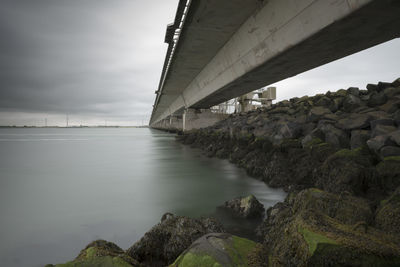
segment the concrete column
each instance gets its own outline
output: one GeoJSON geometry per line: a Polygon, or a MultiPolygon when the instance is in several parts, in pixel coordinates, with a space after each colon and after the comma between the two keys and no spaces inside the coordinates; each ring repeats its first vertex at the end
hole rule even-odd
{"type": "Polygon", "coordinates": [[[203,109],[199,110],[193,109],[187,109],[184,111],[183,118],[183,131],[188,131],[194,129],[198,129],[207,127],[212,125],[221,120],[225,119],[228,115],[228,114],[215,113],[213,112],[209,109],[203,109]]]}

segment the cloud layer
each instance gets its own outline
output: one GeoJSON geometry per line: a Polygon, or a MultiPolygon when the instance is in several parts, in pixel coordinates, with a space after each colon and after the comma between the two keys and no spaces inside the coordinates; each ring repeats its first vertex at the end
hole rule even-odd
{"type": "MultiPolygon", "coordinates": [[[[36,0],[0,0],[0,91],[0,125],[43,125],[46,117],[51,125],[64,125],[67,113],[72,124],[114,124],[135,125],[147,122],[150,116],[167,46],[163,41],[167,24],[173,21],[178,0],[141,1],[137,0],[76,0],[72,1],[36,0]]],[[[392,41],[326,65],[278,83],[278,100],[286,99],[294,96],[309,95],[350,86],[364,87],[366,83],[381,80],[390,81],[400,76],[400,63],[399,59],[400,39],[392,41]]]]}
{"type": "Polygon", "coordinates": [[[124,0],[80,0],[74,1],[32,0],[0,0],[0,7],[0,48],[0,109],[1,115],[0,124],[25,121],[27,123],[36,116],[61,117],[60,121],[65,122],[65,113],[76,119],[94,121],[125,121],[129,124],[140,121],[149,116],[154,98],[154,92],[157,87],[167,46],[163,42],[166,25],[173,20],[178,0],[165,0],[156,2],[124,0]]]}

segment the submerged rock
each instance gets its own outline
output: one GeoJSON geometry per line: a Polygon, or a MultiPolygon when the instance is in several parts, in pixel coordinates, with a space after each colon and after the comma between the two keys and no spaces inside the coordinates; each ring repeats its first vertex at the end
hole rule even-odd
{"type": "Polygon", "coordinates": [[[224,232],[222,225],[218,222],[211,218],[205,218],[197,219],[181,216],[173,216],[169,215],[164,217],[164,220],[150,229],[143,237],[127,250],[126,254],[135,259],[145,266],[165,266],[174,262],[175,259],[198,238],[208,233],[219,232],[224,232]]]}
{"type": "Polygon", "coordinates": [[[224,233],[210,233],[196,240],[186,251],[182,253],[170,267],[204,267],[215,266],[228,267],[251,266],[249,259],[251,257],[251,253],[256,247],[256,243],[250,240],[236,236],[224,233]]]}
{"type": "Polygon", "coordinates": [[[248,218],[262,218],[265,210],[263,205],[258,201],[254,195],[250,195],[246,197],[240,197],[224,202],[226,203],[222,206],[225,208],[229,210],[235,215],[239,217],[248,218]]]}

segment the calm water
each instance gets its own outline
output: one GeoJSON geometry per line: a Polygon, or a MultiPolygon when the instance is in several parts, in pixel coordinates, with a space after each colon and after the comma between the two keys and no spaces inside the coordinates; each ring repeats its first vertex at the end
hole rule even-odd
{"type": "Polygon", "coordinates": [[[0,129],[0,266],[41,266],[47,263],[59,263],[73,259],[86,244],[95,239],[104,239],[115,242],[124,249],[128,248],[150,228],[159,221],[162,215],[168,211],[176,214],[196,217],[213,213],[218,205],[231,198],[252,193],[268,207],[281,200],[285,194],[280,190],[270,189],[261,182],[248,177],[243,170],[224,160],[206,158],[199,150],[192,149],[175,141],[174,135],[150,129],[124,129],[0,129]]]}

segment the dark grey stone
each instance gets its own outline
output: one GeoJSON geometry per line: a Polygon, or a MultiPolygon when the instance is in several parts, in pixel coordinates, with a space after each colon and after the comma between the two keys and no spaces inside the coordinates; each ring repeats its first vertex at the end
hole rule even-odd
{"type": "Polygon", "coordinates": [[[355,96],[350,94],[346,96],[343,101],[343,107],[344,111],[349,112],[351,112],[356,109],[360,107],[364,104],[358,96],[355,96]]]}
{"type": "Polygon", "coordinates": [[[351,149],[356,149],[356,148],[364,146],[370,138],[371,132],[368,130],[352,130],[351,133],[350,145],[351,149]]]}
{"type": "Polygon", "coordinates": [[[389,118],[382,118],[384,119],[379,119],[370,121],[371,129],[373,129],[378,125],[394,126],[394,120],[389,118]]]}
{"type": "Polygon", "coordinates": [[[346,117],[347,118],[340,119],[336,125],[336,127],[346,130],[351,130],[368,128],[370,125],[369,126],[370,119],[370,115],[353,113],[346,117]]]}
{"type": "Polygon", "coordinates": [[[400,147],[396,146],[385,146],[381,148],[380,152],[380,156],[383,158],[391,156],[400,156],[400,147]]]}
{"type": "Polygon", "coordinates": [[[347,92],[352,95],[359,96],[359,88],[355,87],[351,87],[347,89],[347,92]]]}
{"type": "Polygon", "coordinates": [[[371,94],[371,96],[367,103],[369,107],[373,107],[382,105],[386,103],[387,99],[386,95],[382,92],[378,93],[375,93],[371,94]]]}
{"type": "Polygon", "coordinates": [[[397,128],[393,126],[387,125],[383,125],[377,124],[372,130],[371,137],[373,137],[373,138],[377,136],[383,135],[387,135],[397,130],[397,128]]]}

